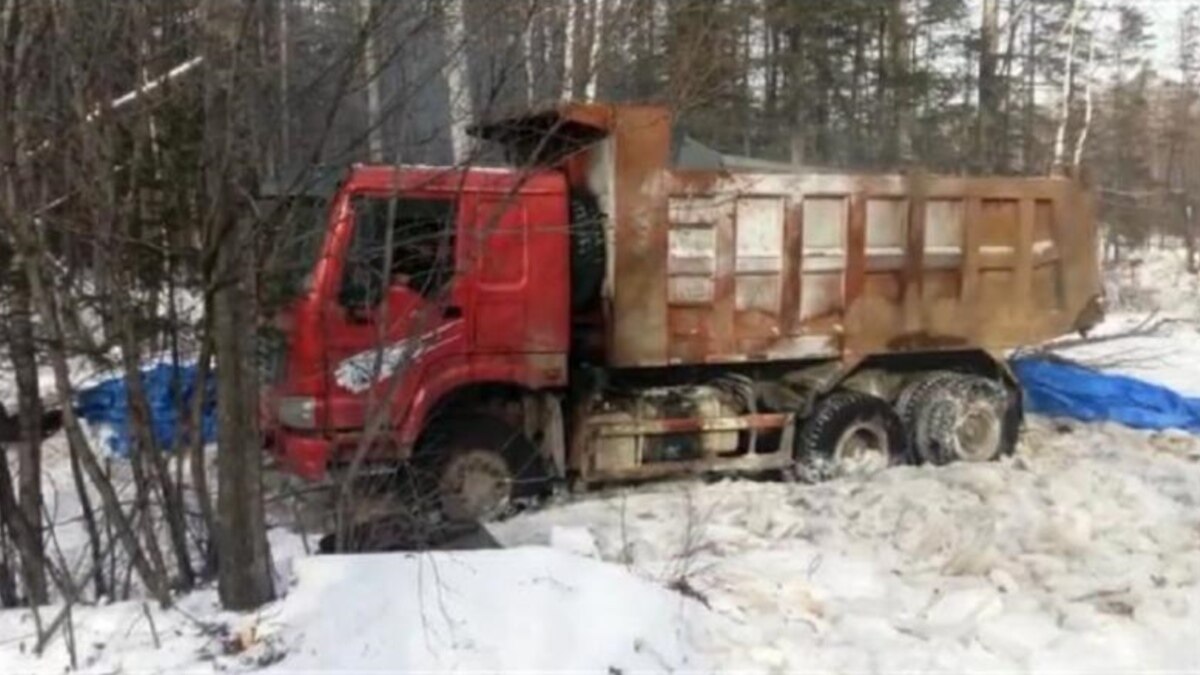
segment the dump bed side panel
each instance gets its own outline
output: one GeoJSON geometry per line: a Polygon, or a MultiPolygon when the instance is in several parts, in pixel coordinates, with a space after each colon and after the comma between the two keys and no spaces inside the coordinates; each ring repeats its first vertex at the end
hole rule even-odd
{"type": "Polygon", "coordinates": [[[1087,194],[1076,182],[1059,178],[969,178],[925,176],[797,175],[669,171],[634,185],[619,179],[613,248],[610,361],[618,367],[832,357],[851,359],[878,353],[978,347],[995,350],[1036,342],[1069,332],[1099,293],[1095,230],[1087,194]]]}
{"type": "Polygon", "coordinates": [[[670,170],[671,115],[665,108],[638,105],[560,104],[549,110],[481,124],[474,133],[503,144],[527,162],[550,161],[566,172],[572,185],[590,188],[609,215],[608,277],[604,287],[605,354],[610,365],[627,367],[835,357],[851,360],[878,353],[973,348],[997,350],[1040,341],[1068,332],[1095,315],[1100,283],[1095,228],[1089,195],[1077,182],[1062,178],[970,178],[920,175],[759,174],[670,170]]]}

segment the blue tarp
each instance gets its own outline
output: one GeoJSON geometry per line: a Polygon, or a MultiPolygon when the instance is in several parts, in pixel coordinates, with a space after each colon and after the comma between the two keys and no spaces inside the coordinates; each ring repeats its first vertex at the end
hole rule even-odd
{"type": "MultiPolygon", "coordinates": [[[[197,369],[194,365],[173,365],[169,363],[161,363],[142,371],[142,379],[149,405],[153,432],[156,442],[161,449],[170,450],[176,446],[176,434],[186,419],[195,385],[197,369]],[[177,400],[181,402],[182,408],[177,408],[177,400]],[[177,387],[182,396],[177,399],[177,387]]],[[[108,428],[112,433],[105,439],[112,454],[123,457],[128,456],[131,444],[128,388],[123,377],[115,377],[83,389],[78,394],[77,411],[90,425],[108,428]]],[[[216,395],[215,378],[210,375],[206,380],[204,403],[201,421],[201,432],[205,443],[216,440],[216,395]]],[[[186,433],[181,442],[188,441],[186,433]]]]}
{"type": "Polygon", "coordinates": [[[1012,367],[1025,392],[1025,409],[1030,412],[1089,421],[1107,420],[1142,429],[1160,429],[1175,428],[1200,433],[1200,399],[1187,398],[1169,389],[1129,377],[1102,373],[1083,366],[1058,359],[1022,358],[1012,362],[1012,367]]]}

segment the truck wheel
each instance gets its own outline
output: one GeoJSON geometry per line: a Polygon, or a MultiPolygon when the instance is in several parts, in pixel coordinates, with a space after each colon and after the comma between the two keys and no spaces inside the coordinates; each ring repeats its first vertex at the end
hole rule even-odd
{"type": "Polygon", "coordinates": [[[809,417],[804,421],[796,440],[796,454],[801,474],[811,480],[850,475],[867,475],[892,465],[908,462],[908,448],[903,426],[897,414],[886,401],[860,392],[844,390],[832,394],[818,403],[809,417]]]}
{"type": "Polygon", "coordinates": [[[597,297],[606,273],[606,243],[604,225],[605,217],[595,197],[586,193],[575,193],[569,199],[570,221],[571,307],[576,310],[586,308],[597,297]]]}
{"type": "Polygon", "coordinates": [[[456,522],[492,520],[507,512],[515,499],[535,496],[545,484],[545,475],[540,458],[532,445],[525,436],[497,418],[475,414],[458,416],[440,421],[429,433],[421,454],[432,459],[435,468],[434,487],[438,504],[442,513],[448,520],[456,522]]]}
{"type": "Polygon", "coordinates": [[[918,439],[923,441],[925,460],[935,464],[944,464],[954,461],[986,462],[1014,452],[1020,423],[1020,415],[1015,396],[1000,382],[980,376],[961,375],[941,382],[923,403],[917,419],[918,439]]]}
{"type": "Polygon", "coordinates": [[[942,393],[945,383],[961,376],[957,373],[946,371],[935,371],[917,376],[906,384],[901,390],[894,404],[895,409],[905,429],[909,447],[915,460],[922,462],[933,462],[920,422],[923,412],[928,408],[931,398],[942,393]]]}

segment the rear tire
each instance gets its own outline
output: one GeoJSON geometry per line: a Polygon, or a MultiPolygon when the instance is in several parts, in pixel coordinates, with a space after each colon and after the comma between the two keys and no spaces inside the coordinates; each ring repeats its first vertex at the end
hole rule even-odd
{"type": "Polygon", "coordinates": [[[957,461],[986,462],[1011,453],[1015,450],[1020,424],[1020,412],[1018,399],[1003,383],[985,377],[973,375],[960,375],[939,382],[921,403],[917,411],[916,432],[920,452],[926,461],[939,465],[957,461]]]}
{"type": "Polygon", "coordinates": [[[833,393],[816,404],[811,415],[804,421],[796,440],[795,451],[801,476],[811,480],[818,480],[835,477],[869,475],[889,466],[906,463],[910,460],[906,434],[900,418],[886,401],[861,392],[844,390],[833,393]]]}
{"type": "Polygon", "coordinates": [[[922,417],[927,414],[927,410],[931,400],[943,392],[945,384],[962,376],[957,373],[946,371],[935,371],[919,375],[909,381],[901,390],[894,405],[904,427],[910,450],[915,461],[922,463],[933,462],[934,458],[931,452],[921,424],[922,417]]]}
{"type": "Polygon", "coordinates": [[[482,521],[496,519],[510,511],[516,500],[538,496],[546,485],[546,476],[540,456],[525,436],[498,418],[480,414],[456,415],[436,422],[422,441],[421,457],[432,470],[431,488],[442,515],[451,522],[482,521]]]}

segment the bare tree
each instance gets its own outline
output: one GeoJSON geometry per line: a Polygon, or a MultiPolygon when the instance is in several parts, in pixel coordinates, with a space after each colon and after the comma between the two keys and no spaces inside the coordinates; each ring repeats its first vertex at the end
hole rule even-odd
{"type": "Polygon", "coordinates": [[[7,328],[9,348],[18,391],[18,414],[23,440],[18,443],[19,507],[24,520],[31,526],[14,531],[18,534],[18,549],[21,556],[28,599],[31,604],[42,604],[48,601],[45,571],[44,544],[41,531],[36,525],[40,523],[43,504],[41,481],[42,406],[38,383],[33,324],[32,307],[28,285],[20,275],[15,275],[9,288],[11,305],[7,328]]]}
{"type": "Polygon", "coordinates": [[[256,330],[246,330],[258,324],[257,297],[258,264],[254,209],[243,186],[255,184],[257,160],[254,138],[247,136],[262,84],[245,64],[253,59],[253,24],[262,18],[252,4],[213,2],[204,23],[207,67],[204,91],[205,126],[204,138],[206,254],[213,262],[206,280],[212,292],[214,354],[217,360],[218,420],[218,492],[216,512],[219,590],[223,606],[234,609],[254,608],[274,598],[275,593],[270,555],[266,537],[257,395],[256,330]]]}

